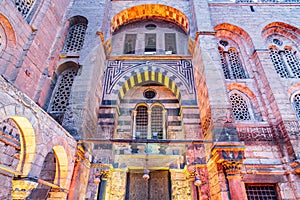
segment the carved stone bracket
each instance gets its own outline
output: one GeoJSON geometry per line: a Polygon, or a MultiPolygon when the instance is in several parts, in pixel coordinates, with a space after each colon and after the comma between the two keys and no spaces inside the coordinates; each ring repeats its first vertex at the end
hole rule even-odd
{"type": "Polygon", "coordinates": [[[36,188],[38,184],[37,182],[31,180],[23,179],[21,180],[12,180],[12,199],[25,199],[31,194],[32,190],[36,188]]]}
{"type": "Polygon", "coordinates": [[[216,163],[220,164],[227,174],[239,174],[244,160],[245,159],[244,152],[244,148],[245,148],[242,143],[238,142],[230,143],[225,143],[224,141],[224,143],[216,145],[213,149],[212,154],[214,159],[216,163]]]}

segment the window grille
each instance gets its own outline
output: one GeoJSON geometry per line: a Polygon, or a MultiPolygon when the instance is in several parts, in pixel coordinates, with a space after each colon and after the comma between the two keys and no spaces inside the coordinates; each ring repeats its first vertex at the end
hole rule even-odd
{"type": "Polygon", "coordinates": [[[154,139],[163,139],[163,108],[160,106],[154,106],[153,108],[152,106],[151,121],[151,129],[152,135],[154,139]]]}
{"type": "Polygon", "coordinates": [[[246,101],[242,96],[236,93],[234,93],[230,95],[230,100],[232,107],[233,113],[235,120],[242,121],[252,120],[251,119],[249,109],[246,101]]]}
{"type": "Polygon", "coordinates": [[[147,107],[145,106],[140,106],[137,108],[136,123],[136,138],[146,139],[147,138],[148,126],[148,116],[147,107]]]}
{"type": "Polygon", "coordinates": [[[126,34],[125,37],[124,52],[124,54],[135,54],[136,39],[137,35],[135,34],[126,34]]]}
{"type": "Polygon", "coordinates": [[[15,7],[17,8],[17,9],[21,14],[25,19],[28,15],[35,2],[35,0],[14,0],[15,7]]]}
{"type": "Polygon", "coordinates": [[[293,106],[295,110],[296,114],[299,120],[300,118],[300,93],[298,94],[296,94],[293,99],[293,106]]]}
{"type": "Polygon", "coordinates": [[[219,51],[221,60],[222,67],[224,74],[225,79],[243,79],[247,78],[245,71],[241,63],[238,53],[235,48],[230,47],[228,50],[228,51],[223,50],[223,48],[221,47],[219,47],[219,51]]]}
{"type": "Polygon", "coordinates": [[[230,74],[229,69],[226,58],[223,52],[223,50],[220,46],[219,49],[219,51],[221,60],[222,68],[224,73],[225,79],[230,79],[230,74]]]}
{"type": "Polygon", "coordinates": [[[278,198],[276,190],[276,186],[274,185],[252,185],[246,184],[246,191],[248,200],[278,200],[278,198]]]}
{"type": "Polygon", "coordinates": [[[70,69],[66,70],[59,76],[59,77],[55,88],[53,98],[50,109],[50,113],[55,114],[62,114],[66,111],[67,107],[69,104],[69,98],[71,93],[71,89],[73,84],[74,78],[75,77],[77,72],[75,68],[70,69]]]}
{"type": "Polygon", "coordinates": [[[300,62],[296,55],[295,54],[297,53],[292,51],[292,48],[288,47],[285,47],[284,50],[279,50],[277,47],[273,46],[269,48],[269,52],[271,59],[271,60],[278,75],[282,78],[300,78],[300,62]]]}
{"type": "Polygon", "coordinates": [[[85,36],[86,28],[87,30],[87,25],[82,23],[78,23],[70,27],[68,33],[67,37],[63,50],[64,53],[73,52],[79,52],[81,49],[82,48],[85,36]]]}
{"type": "Polygon", "coordinates": [[[176,37],[175,33],[165,33],[165,50],[166,54],[176,54],[177,50],[176,49],[176,37]]]}

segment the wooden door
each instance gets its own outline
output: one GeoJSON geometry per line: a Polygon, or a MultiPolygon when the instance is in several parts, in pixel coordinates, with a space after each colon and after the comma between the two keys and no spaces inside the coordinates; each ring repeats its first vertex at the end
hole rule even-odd
{"type": "Polygon", "coordinates": [[[150,172],[150,178],[148,181],[144,181],[142,177],[144,173],[129,173],[127,184],[127,189],[126,200],[169,200],[169,192],[170,194],[169,185],[169,172],[167,171],[153,171],[155,172],[150,172]]]}

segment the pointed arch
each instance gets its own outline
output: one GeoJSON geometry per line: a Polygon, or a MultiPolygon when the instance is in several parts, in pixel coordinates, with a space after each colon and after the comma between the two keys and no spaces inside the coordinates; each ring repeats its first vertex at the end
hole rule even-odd
{"type": "Polygon", "coordinates": [[[158,19],[168,21],[176,24],[179,26],[187,33],[189,32],[189,21],[187,16],[179,10],[169,6],[158,4],[141,4],[143,5],[134,6],[127,9],[123,10],[117,14],[113,17],[110,23],[111,25],[111,34],[115,31],[121,26],[132,22],[150,18],[154,19],[158,19]]]}
{"type": "Polygon", "coordinates": [[[7,18],[3,15],[0,12],[0,26],[2,26],[4,30],[7,42],[7,46],[11,48],[13,48],[16,44],[16,36],[13,28],[11,24],[7,18]]]}
{"type": "Polygon", "coordinates": [[[239,45],[241,49],[243,49],[250,55],[254,50],[255,49],[251,38],[249,34],[243,29],[235,25],[226,23],[222,23],[222,24],[217,25],[213,28],[216,32],[216,37],[219,38],[225,38],[230,40],[234,42],[239,45]]]}
{"type": "Polygon", "coordinates": [[[265,26],[262,31],[262,36],[265,41],[271,36],[275,34],[289,39],[290,40],[296,45],[300,43],[300,29],[296,27],[289,24],[287,24],[283,22],[274,22],[265,26]]]}
{"type": "Polygon", "coordinates": [[[35,133],[33,128],[31,124],[25,117],[17,116],[12,116],[14,117],[10,117],[16,124],[20,132],[21,153],[20,161],[17,167],[17,171],[21,171],[23,176],[27,176],[29,173],[31,169],[31,167],[34,161],[36,150],[36,142],[35,133]]]}
{"type": "Polygon", "coordinates": [[[57,145],[52,148],[55,155],[56,161],[56,171],[55,175],[54,184],[60,185],[63,188],[67,188],[68,168],[68,157],[66,152],[63,146],[57,145]]]}

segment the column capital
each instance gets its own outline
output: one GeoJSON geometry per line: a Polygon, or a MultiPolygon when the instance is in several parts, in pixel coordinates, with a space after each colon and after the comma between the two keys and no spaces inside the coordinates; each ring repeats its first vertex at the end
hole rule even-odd
{"type": "Polygon", "coordinates": [[[31,194],[32,190],[36,188],[38,184],[36,181],[27,179],[20,179],[18,180],[12,180],[12,193],[11,195],[13,200],[16,199],[25,199],[31,194]]]}

